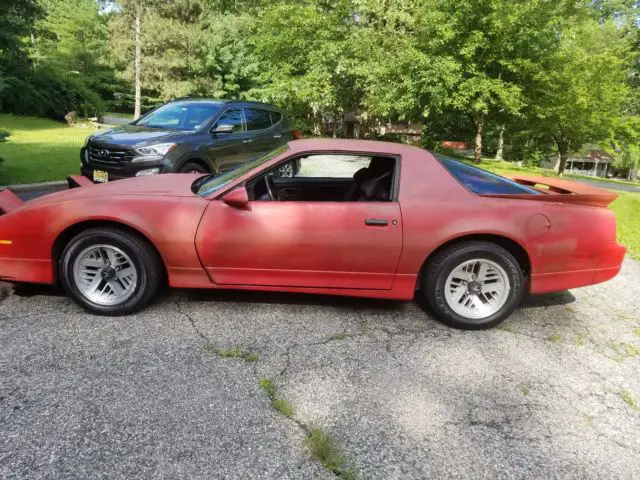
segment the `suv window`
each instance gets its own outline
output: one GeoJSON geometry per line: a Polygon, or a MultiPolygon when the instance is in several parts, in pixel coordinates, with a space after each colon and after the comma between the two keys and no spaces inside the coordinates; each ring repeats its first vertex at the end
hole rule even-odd
{"type": "Polygon", "coordinates": [[[218,111],[205,107],[199,107],[195,106],[185,111],[185,115],[183,121],[185,127],[191,130],[196,130],[208,123],[212,118],[218,111]]]}
{"type": "Polygon", "coordinates": [[[261,130],[269,128],[271,125],[271,121],[270,112],[266,110],[259,109],[253,108],[245,108],[246,116],[247,130],[251,131],[254,130],[261,130]]]}
{"type": "Polygon", "coordinates": [[[214,129],[221,125],[233,125],[233,132],[241,132],[244,130],[243,119],[243,113],[241,108],[235,108],[226,110],[218,120],[214,126],[214,129]]]}
{"type": "Polygon", "coordinates": [[[271,123],[274,125],[278,124],[281,120],[282,118],[282,114],[278,112],[271,111],[270,113],[271,119],[271,123]]]}
{"type": "Polygon", "coordinates": [[[196,130],[205,124],[219,112],[220,108],[219,104],[204,104],[184,102],[177,102],[167,104],[149,113],[135,122],[136,125],[154,128],[161,128],[181,130],[196,130]]]}

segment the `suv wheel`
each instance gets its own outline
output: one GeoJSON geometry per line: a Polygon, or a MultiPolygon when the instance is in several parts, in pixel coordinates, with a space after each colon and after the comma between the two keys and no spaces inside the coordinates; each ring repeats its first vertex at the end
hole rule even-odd
{"type": "Polygon", "coordinates": [[[279,167],[275,172],[275,176],[282,178],[291,178],[295,176],[299,171],[300,165],[298,160],[293,160],[286,163],[279,167]]]}
{"type": "Polygon", "coordinates": [[[210,173],[209,169],[208,169],[200,164],[195,162],[187,162],[187,163],[183,165],[179,171],[179,173],[210,173]]]}

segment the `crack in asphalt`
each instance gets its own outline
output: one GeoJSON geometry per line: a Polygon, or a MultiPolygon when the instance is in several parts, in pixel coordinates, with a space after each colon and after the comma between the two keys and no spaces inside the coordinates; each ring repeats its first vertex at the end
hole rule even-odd
{"type": "MultiPolygon", "coordinates": [[[[212,340],[197,327],[195,319],[183,309],[179,297],[174,303],[179,314],[185,317],[195,332],[199,337],[207,342],[216,344],[212,340]]],[[[306,438],[310,437],[312,430],[310,427],[293,416],[280,415],[284,418],[287,419],[295,424],[303,431],[306,438]]],[[[325,469],[333,474],[338,478],[344,478],[344,471],[329,468],[323,465],[325,469]]],[[[282,376],[290,364],[289,349],[288,346],[286,351],[287,359],[287,364],[283,370],[278,376],[278,377],[282,376]]],[[[256,367],[258,361],[255,361],[251,371],[254,376],[257,376],[256,367]]],[[[315,342],[319,345],[324,343],[328,343],[329,340],[322,342],[315,342]]]]}

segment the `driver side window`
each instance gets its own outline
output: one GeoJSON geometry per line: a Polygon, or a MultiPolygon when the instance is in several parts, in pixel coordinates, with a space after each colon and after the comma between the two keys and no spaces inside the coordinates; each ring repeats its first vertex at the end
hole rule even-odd
{"type": "Polygon", "coordinates": [[[266,201],[298,201],[335,202],[392,201],[395,193],[396,158],[391,157],[351,154],[341,154],[330,153],[302,156],[283,163],[249,183],[247,189],[251,200],[266,201]]]}
{"type": "Polygon", "coordinates": [[[233,108],[225,111],[216,122],[213,128],[214,130],[218,127],[222,125],[229,125],[233,126],[233,132],[236,133],[244,131],[244,119],[243,112],[241,108],[233,108]]]}

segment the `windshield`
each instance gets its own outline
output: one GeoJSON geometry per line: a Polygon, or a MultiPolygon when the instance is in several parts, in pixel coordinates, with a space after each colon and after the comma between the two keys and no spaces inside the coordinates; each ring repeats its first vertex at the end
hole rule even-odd
{"type": "Polygon", "coordinates": [[[138,120],[135,125],[153,128],[159,128],[177,130],[187,130],[191,131],[199,129],[208,123],[220,110],[220,104],[198,102],[196,103],[177,102],[165,105],[152,112],[138,120]]]}
{"type": "Polygon", "coordinates": [[[480,195],[485,194],[539,194],[541,193],[533,189],[517,183],[511,180],[473,166],[464,163],[447,156],[432,152],[432,153],[447,169],[460,182],[470,190],[475,193],[480,195]]]}
{"type": "MultiPolygon", "coordinates": [[[[217,176],[203,177],[206,181],[200,185],[196,185],[198,195],[204,197],[208,196],[244,175],[253,169],[280,155],[288,150],[288,145],[284,145],[252,161],[241,165],[237,168],[221,175],[217,176]]],[[[201,178],[195,182],[202,182],[201,178]]]]}

